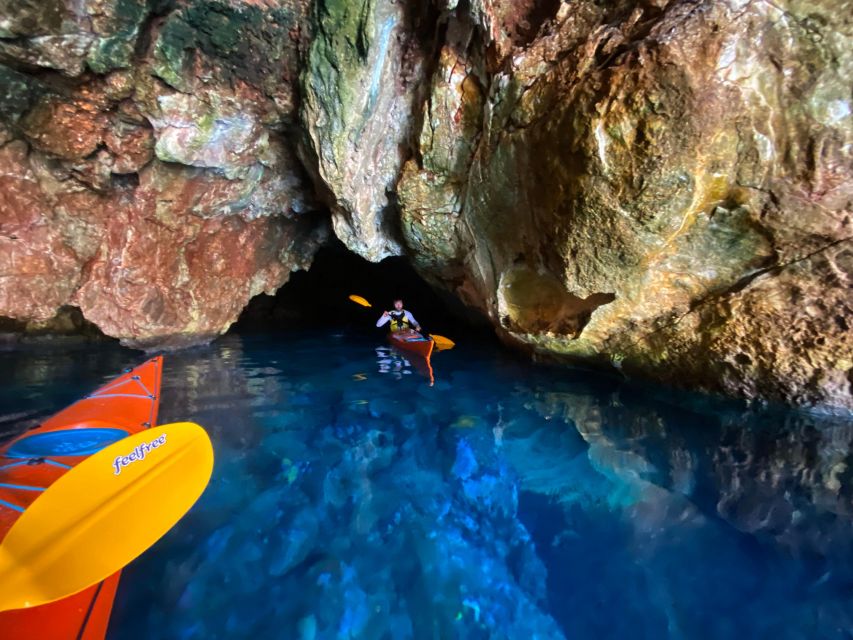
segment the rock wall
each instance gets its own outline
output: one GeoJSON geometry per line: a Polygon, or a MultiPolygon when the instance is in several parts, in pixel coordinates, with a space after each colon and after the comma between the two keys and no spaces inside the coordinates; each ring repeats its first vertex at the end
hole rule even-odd
{"type": "Polygon", "coordinates": [[[506,339],[551,357],[600,361],[628,372],[748,398],[770,399],[823,409],[853,409],[853,351],[850,280],[853,269],[850,82],[853,27],[850,3],[750,2],[523,3],[475,2],[451,14],[413,157],[406,163],[398,186],[404,237],[421,269],[487,313],[506,339]]]}
{"type": "Polygon", "coordinates": [[[430,32],[436,28],[434,20],[428,20],[430,4],[397,2],[393,0],[317,0],[313,16],[316,23],[316,36],[311,44],[301,82],[304,98],[302,120],[308,137],[310,158],[328,192],[335,233],[355,252],[372,261],[402,253],[393,194],[403,161],[410,150],[412,115],[420,101],[429,53],[430,32]]]}
{"type": "Polygon", "coordinates": [[[162,3],[53,0],[49,3],[4,3],[0,48],[0,112],[3,122],[0,139],[0,315],[37,326],[49,322],[63,305],[74,305],[104,332],[132,346],[178,346],[210,339],[226,330],[252,296],[280,288],[294,269],[306,268],[328,232],[311,184],[296,156],[294,88],[300,51],[307,43],[301,31],[307,5],[290,2],[263,5],[216,2],[162,3]]]}
{"type": "Polygon", "coordinates": [[[853,410],[851,201],[853,2],[651,0],[602,3],[589,0],[437,0],[417,3],[388,0],[95,0],[21,4],[4,0],[0,28],[0,165],[0,315],[34,324],[46,322],[63,305],[79,306],[85,318],[131,345],[201,340],[224,331],[253,294],[278,288],[293,269],[306,267],[329,226],[351,250],[373,261],[406,254],[426,278],[487,315],[505,340],[547,358],[598,362],[625,372],[749,399],[779,401],[831,412],[853,410]]]}

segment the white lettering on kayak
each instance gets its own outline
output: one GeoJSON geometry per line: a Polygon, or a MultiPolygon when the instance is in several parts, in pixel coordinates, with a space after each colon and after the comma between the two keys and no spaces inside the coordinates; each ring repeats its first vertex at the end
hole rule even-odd
{"type": "Polygon", "coordinates": [[[140,444],[136,447],[126,456],[117,456],[113,462],[113,466],[115,470],[114,475],[120,475],[122,468],[134,462],[142,460],[146,457],[149,452],[165,444],[166,440],[166,434],[162,434],[157,438],[149,442],[140,444]]]}

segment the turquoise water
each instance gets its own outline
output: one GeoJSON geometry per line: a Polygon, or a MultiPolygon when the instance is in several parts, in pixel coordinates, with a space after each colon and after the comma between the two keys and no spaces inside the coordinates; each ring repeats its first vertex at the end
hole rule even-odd
{"type": "MultiPolygon", "coordinates": [[[[736,407],[631,385],[578,370],[535,367],[487,345],[466,344],[434,356],[435,383],[374,337],[319,331],[285,336],[227,336],[209,347],[166,355],[160,422],[194,419],[210,430],[217,456],[213,479],[203,498],[178,526],[124,572],[108,637],[112,639],[245,638],[475,639],[644,638],[850,638],[853,633],[853,425],[782,413],[747,414],[736,407]]],[[[93,348],[70,344],[0,350],[0,435],[8,435],[59,409],[144,356],[109,344],[93,348]]]]}

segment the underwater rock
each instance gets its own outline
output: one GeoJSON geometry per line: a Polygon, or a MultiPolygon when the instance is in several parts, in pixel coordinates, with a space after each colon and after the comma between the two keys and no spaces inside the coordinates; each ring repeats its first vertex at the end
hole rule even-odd
{"type": "Polygon", "coordinates": [[[610,398],[582,389],[560,393],[546,392],[529,409],[544,418],[564,421],[574,427],[589,447],[579,456],[577,438],[557,438],[553,425],[545,427],[513,422],[504,433],[504,446],[510,459],[529,471],[523,477],[525,490],[546,495],[559,495],[567,502],[600,493],[600,500],[616,508],[632,508],[631,527],[653,531],[670,522],[697,521],[697,510],[797,556],[823,556],[831,566],[853,569],[853,552],[845,542],[853,532],[853,486],[849,481],[853,424],[804,415],[790,416],[783,420],[779,414],[729,413],[692,407],[676,408],[663,402],[636,415],[637,400],[628,394],[614,393],[610,398]],[[592,466],[608,482],[603,491],[584,485],[590,478],[577,464],[592,466]],[[702,469],[709,469],[712,477],[701,480],[702,469]],[[751,429],[744,430],[744,421],[754,421],[751,429]],[[541,446],[539,439],[547,439],[548,447],[541,446]]]}
{"type": "MultiPolygon", "coordinates": [[[[128,571],[126,596],[118,600],[114,627],[131,638],[172,637],[401,638],[589,638],[664,637],[674,629],[680,637],[726,639],[733,637],[842,638],[850,620],[850,578],[853,567],[852,425],[793,412],[755,412],[690,395],[640,387],[575,370],[562,374],[477,350],[451,365],[453,385],[440,392],[410,378],[392,382],[389,375],[353,384],[345,368],[330,378],[327,365],[343,351],[364,371],[374,366],[369,337],[341,346],[315,333],[307,337],[226,336],[209,349],[185,351],[169,357],[174,384],[164,404],[166,420],[186,412],[208,428],[216,446],[217,466],[209,488],[192,513],[128,571]],[[391,404],[416,396],[411,408],[373,418],[367,404],[353,404],[352,390],[391,404]]],[[[19,388],[43,390],[56,378],[57,366],[17,354],[14,379],[19,388]]],[[[62,380],[78,370],[68,353],[62,380]]]]}
{"type": "MultiPolygon", "coordinates": [[[[330,416],[310,411],[298,425],[279,420],[288,414],[275,405],[275,419],[254,416],[216,422],[221,412],[210,413],[224,470],[214,477],[196,516],[195,527],[181,526],[164,543],[182,559],[167,568],[162,578],[169,586],[156,592],[157,604],[143,607],[157,617],[168,602],[180,602],[160,619],[148,618],[143,626],[158,624],[166,636],[181,628],[206,637],[257,635],[268,637],[344,638],[479,637],[564,638],[547,609],[547,571],[517,513],[516,476],[495,457],[494,442],[482,421],[470,429],[447,429],[448,447],[466,451],[466,477],[443,478],[439,468],[453,465],[453,454],[445,462],[434,428],[400,429],[398,417],[384,416],[385,432],[355,419],[373,420],[365,406],[359,415],[341,396],[329,402],[330,416]],[[292,481],[281,473],[284,452],[295,457],[297,447],[312,464],[300,464],[301,473],[292,481]],[[221,437],[236,432],[258,432],[261,438],[245,449],[221,437]],[[220,511],[232,514],[228,522],[219,523],[220,511]]],[[[194,395],[202,408],[222,397],[223,389],[202,384],[194,395]]],[[[228,381],[231,392],[266,399],[266,393],[236,377],[228,381]]],[[[217,345],[229,344],[229,358],[240,352],[240,337],[230,336],[217,345]]],[[[379,387],[379,395],[389,402],[394,399],[387,385],[379,387]]],[[[316,371],[318,381],[328,378],[324,366],[316,371]]],[[[283,404],[292,405],[296,391],[283,404]]]]}

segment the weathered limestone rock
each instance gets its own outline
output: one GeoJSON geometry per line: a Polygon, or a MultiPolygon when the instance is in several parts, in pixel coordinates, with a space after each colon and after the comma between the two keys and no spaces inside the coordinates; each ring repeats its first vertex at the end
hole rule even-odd
{"type": "Polygon", "coordinates": [[[71,305],[107,334],[141,348],[185,345],[210,339],[226,330],[254,294],[275,292],[295,269],[306,269],[327,234],[327,223],[317,215],[312,188],[295,154],[290,127],[295,122],[293,83],[302,39],[300,21],[308,3],[198,2],[184,4],[151,21],[145,41],[136,40],[147,5],[122,2],[91,2],[77,7],[23,5],[3,26],[1,55],[17,64],[35,65],[80,78],[71,81],[46,71],[36,80],[19,70],[0,68],[0,113],[4,126],[0,140],[0,315],[28,326],[47,326],[71,305]],[[131,66],[127,56],[146,41],[152,44],[131,66]],[[49,37],[57,45],[49,57],[42,46],[49,37]],[[85,43],[78,48],[68,43],[71,37],[85,43]],[[84,66],[99,75],[84,74],[84,66]]]}
{"type": "MultiPolygon", "coordinates": [[[[489,314],[506,339],[548,356],[609,362],[625,371],[756,399],[792,402],[827,411],[853,409],[850,322],[851,162],[853,136],[848,77],[853,68],[853,24],[832,19],[842,11],[838,4],[680,3],[553,4],[551,14],[520,18],[521,3],[473,2],[470,12],[485,60],[468,54],[469,74],[488,87],[481,128],[460,126],[460,119],[441,118],[437,129],[456,142],[464,137],[475,150],[466,166],[431,163],[435,125],[425,117],[416,157],[405,166],[399,186],[404,235],[419,267],[489,314]]],[[[429,104],[461,104],[458,82],[434,80],[429,104]]]]}
{"type": "Polygon", "coordinates": [[[317,28],[302,79],[304,101],[302,117],[309,141],[307,153],[316,164],[320,178],[330,193],[334,229],[338,237],[353,251],[372,261],[401,253],[397,230],[397,215],[388,194],[394,190],[406,154],[411,133],[411,119],[424,79],[425,40],[431,39],[434,26],[424,19],[429,8],[427,3],[401,3],[390,0],[365,0],[353,3],[346,0],[320,0],[315,3],[317,28]]]}
{"type": "Polygon", "coordinates": [[[148,10],[145,0],[61,0],[33,1],[3,0],[0,5],[0,56],[33,66],[57,70],[68,76],[80,76],[86,68],[98,73],[131,66],[134,45],[148,10]]]}
{"type": "Polygon", "coordinates": [[[461,263],[464,248],[474,242],[463,241],[467,234],[460,217],[470,164],[482,129],[484,102],[483,79],[477,75],[483,56],[476,46],[474,25],[463,17],[451,18],[433,77],[430,93],[423,107],[421,132],[418,142],[420,162],[410,158],[404,167],[398,187],[402,232],[416,265],[433,278],[451,280],[460,274],[454,266],[461,263]]]}
{"type": "Polygon", "coordinates": [[[39,186],[36,174],[29,166],[27,158],[27,145],[20,140],[8,143],[0,149],[0,272],[4,277],[0,278],[0,307],[2,315],[16,319],[44,321],[53,316],[59,307],[67,301],[75,287],[80,266],[76,254],[63,240],[63,229],[57,222],[55,212],[50,209],[46,195],[39,186]]]}
{"type": "Polygon", "coordinates": [[[282,210],[282,204],[288,203],[290,211],[297,213],[308,211],[313,207],[313,197],[306,187],[302,170],[287,140],[264,124],[264,114],[257,112],[256,105],[273,107],[264,103],[265,97],[256,90],[236,80],[231,84],[237,89],[233,94],[220,88],[201,88],[194,96],[170,91],[157,95],[156,106],[147,117],[153,126],[156,142],[154,151],[159,161],[210,169],[231,181],[233,211],[253,216],[268,215],[282,210]]]}
{"type": "Polygon", "coordinates": [[[182,178],[180,195],[189,206],[163,208],[163,197],[172,195],[154,178],[143,176],[141,187],[119,205],[104,223],[104,238],[95,257],[86,266],[86,278],[71,300],[83,310],[84,315],[108,334],[121,338],[126,344],[137,346],[184,344],[208,340],[227,330],[251,297],[263,292],[272,293],[286,281],[291,270],[308,268],[321,237],[315,222],[310,219],[291,221],[277,216],[248,219],[240,215],[204,217],[195,214],[190,202],[204,200],[213,180],[201,173],[195,178],[182,178]]]}

